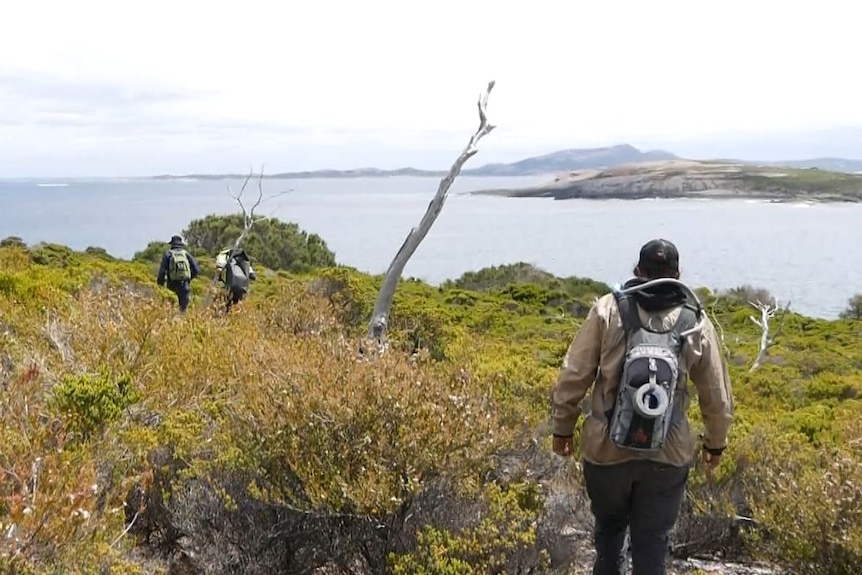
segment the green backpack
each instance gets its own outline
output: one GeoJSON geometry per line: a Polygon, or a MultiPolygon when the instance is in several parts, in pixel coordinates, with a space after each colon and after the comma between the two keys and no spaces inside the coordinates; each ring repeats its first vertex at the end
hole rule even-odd
{"type": "Polygon", "coordinates": [[[183,249],[172,249],[170,252],[170,257],[168,269],[168,279],[173,282],[188,281],[191,279],[191,268],[188,257],[188,252],[183,249]]]}

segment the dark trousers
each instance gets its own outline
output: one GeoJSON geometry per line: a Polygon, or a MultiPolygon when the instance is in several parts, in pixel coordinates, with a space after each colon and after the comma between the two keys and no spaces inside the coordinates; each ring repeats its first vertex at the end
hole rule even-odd
{"type": "Polygon", "coordinates": [[[171,282],[168,286],[175,294],[177,296],[180,313],[184,313],[187,309],[190,302],[190,286],[188,282],[171,282]]]}
{"type": "Polygon", "coordinates": [[[669,548],[669,538],[678,516],[688,477],[688,466],[679,467],[643,460],[611,465],[596,465],[584,461],[584,478],[595,521],[594,543],[597,554],[592,575],[625,575],[627,566],[626,532],[629,527],[633,575],[666,575],[666,564],[669,548]]]}
{"type": "Polygon", "coordinates": [[[226,311],[229,311],[232,305],[239,303],[246,296],[246,292],[242,291],[228,291],[226,298],[226,311]]]}

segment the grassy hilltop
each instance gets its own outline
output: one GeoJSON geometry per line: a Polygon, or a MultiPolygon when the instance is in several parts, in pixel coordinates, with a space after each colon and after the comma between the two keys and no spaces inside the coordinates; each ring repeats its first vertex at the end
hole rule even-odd
{"type": "MultiPolygon", "coordinates": [[[[193,304],[186,316],[177,315],[173,295],[155,285],[153,263],[117,261],[98,249],[79,254],[61,246],[6,245],[0,253],[0,573],[357,573],[431,574],[588,572],[590,518],[577,467],[549,453],[548,396],[564,353],[594,297],[609,291],[604,284],[579,278],[556,278],[524,264],[485,269],[438,287],[407,279],[398,286],[391,322],[392,348],[384,355],[357,353],[381,278],[339,266],[293,273],[262,269],[248,299],[228,315],[202,304],[206,279],[196,281],[193,304]]],[[[790,565],[794,573],[850,573],[862,570],[862,402],[862,323],[857,318],[828,321],[788,313],[772,321],[782,327],[763,367],[750,373],[761,331],[750,321],[752,288],[742,288],[717,296],[702,290],[709,311],[722,327],[735,391],[736,417],[727,454],[712,481],[695,469],[674,544],[677,560],[696,553],[790,565]]],[[[692,401],[692,426],[701,427],[696,401],[692,401]]]]}

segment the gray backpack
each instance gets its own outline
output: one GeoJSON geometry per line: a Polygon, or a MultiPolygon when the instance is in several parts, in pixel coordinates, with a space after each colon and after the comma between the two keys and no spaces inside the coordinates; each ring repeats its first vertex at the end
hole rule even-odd
{"type": "Polygon", "coordinates": [[[248,293],[249,279],[244,266],[235,258],[231,257],[227,264],[225,272],[225,284],[231,292],[238,293],[248,293]]]}
{"type": "Polygon", "coordinates": [[[684,333],[694,328],[700,320],[700,306],[694,307],[687,303],[683,306],[673,327],[667,332],[656,331],[641,324],[636,301],[631,294],[614,292],[626,336],[626,353],[615,404],[609,424],[610,440],[619,447],[649,455],[657,454],[664,446],[669,429],[673,423],[681,414],[674,413],[674,394],[681,383],[679,360],[685,340],[684,333]]]}

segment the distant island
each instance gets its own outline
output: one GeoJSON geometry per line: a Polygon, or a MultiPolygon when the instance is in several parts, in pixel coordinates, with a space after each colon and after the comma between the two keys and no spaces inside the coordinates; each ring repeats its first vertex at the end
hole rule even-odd
{"type": "MultiPolygon", "coordinates": [[[[626,143],[608,147],[564,150],[525,159],[512,163],[493,163],[461,170],[463,176],[490,177],[509,177],[559,174],[588,169],[606,169],[622,165],[646,162],[682,160],[678,155],[661,150],[642,151],[626,143]]],[[[447,170],[426,170],[408,167],[391,170],[370,167],[345,170],[325,169],[321,170],[265,174],[265,178],[274,179],[348,178],[367,177],[395,177],[402,176],[425,177],[443,177],[447,170]]],[[[792,168],[814,168],[837,172],[862,172],[862,160],[855,160],[839,158],[816,158],[808,160],[792,160],[784,162],[752,162],[736,160],[725,160],[734,164],[782,166],[792,168]]],[[[179,180],[183,179],[214,180],[244,178],[246,174],[207,174],[159,175],[147,179],[164,180],[179,180]]]]}
{"type": "Polygon", "coordinates": [[[552,198],[558,200],[575,199],[715,198],[740,198],[761,199],[779,202],[798,201],[829,202],[862,202],[862,174],[830,171],[817,168],[797,168],[723,161],[700,161],[675,159],[669,160],[625,164],[603,169],[587,169],[574,171],[559,176],[545,184],[517,189],[493,189],[474,191],[473,194],[518,197],[552,198]]]}

